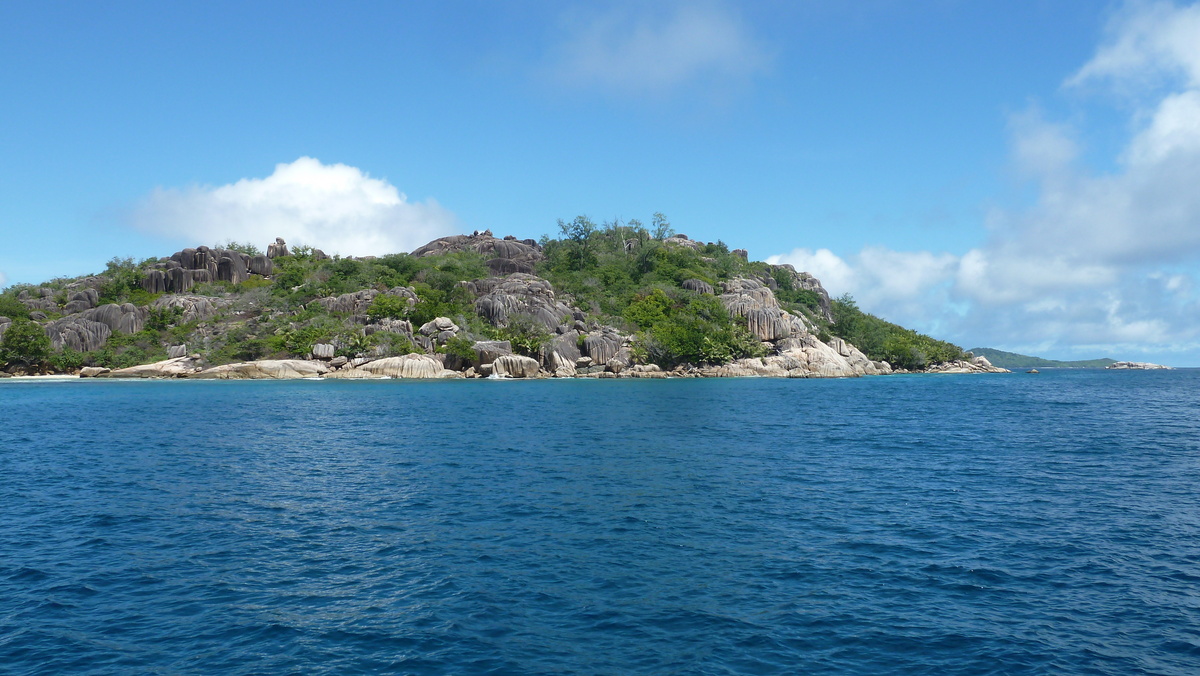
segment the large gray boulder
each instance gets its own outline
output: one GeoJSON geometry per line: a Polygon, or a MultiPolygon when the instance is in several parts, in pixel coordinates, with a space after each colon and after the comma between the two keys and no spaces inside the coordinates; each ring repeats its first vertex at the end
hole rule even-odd
{"type": "Polygon", "coordinates": [[[487,266],[493,275],[501,276],[516,273],[532,273],[537,262],[545,259],[540,246],[533,239],[519,240],[511,236],[500,239],[494,237],[489,229],[481,232],[477,231],[471,235],[458,235],[440,238],[414,250],[411,255],[417,257],[437,255],[454,252],[469,251],[488,257],[487,266]]]}
{"type": "Polygon", "coordinates": [[[492,364],[492,375],[498,377],[523,378],[533,378],[537,376],[539,371],[539,362],[532,358],[519,355],[510,355],[499,356],[492,364]]]}
{"type": "Polygon", "coordinates": [[[74,315],[48,323],[44,328],[54,350],[61,350],[65,348],[80,352],[86,352],[100,349],[112,335],[112,330],[108,325],[92,320],[80,315],[74,315]]]}
{"type": "Polygon", "coordinates": [[[147,314],[146,308],[139,308],[130,303],[123,304],[108,304],[83,312],[80,316],[106,325],[115,333],[132,334],[142,331],[147,314]]]}
{"type": "Polygon", "coordinates": [[[512,350],[510,341],[478,341],[472,346],[477,356],[473,365],[476,369],[483,365],[490,365],[499,357],[512,354],[512,350]]]}
{"type": "Polygon", "coordinates": [[[494,326],[506,327],[510,318],[517,315],[529,316],[552,332],[565,318],[572,317],[574,312],[570,307],[555,298],[554,289],[548,281],[530,274],[514,273],[501,280],[494,279],[478,280],[468,283],[467,288],[478,297],[475,303],[476,312],[494,326]]]}
{"type": "Polygon", "coordinates": [[[323,362],[306,360],[262,360],[260,361],[246,362],[217,366],[189,376],[200,379],[299,379],[321,377],[330,371],[330,367],[323,362]]]}
{"type": "Polygon", "coordinates": [[[281,238],[276,238],[274,243],[268,245],[266,256],[269,258],[274,258],[291,255],[286,242],[281,238]]]}
{"type": "Polygon", "coordinates": [[[186,377],[197,373],[200,369],[200,363],[198,359],[188,356],[169,359],[149,364],[139,365],[127,368],[113,370],[106,373],[95,374],[95,377],[114,378],[163,378],[186,377]]]}
{"type": "Polygon", "coordinates": [[[343,369],[336,372],[336,377],[375,377],[423,379],[434,379],[460,376],[456,372],[445,369],[441,361],[431,355],[419,354],[409,354],[400,356],[381,359],[369,362],[352,369],[343,369]]]}
{"type": "Polygon", "coordinates": [[[223,308],[229,305],[231,301],[218,297],[173,294],[161,296],[150,303],[149,309],[162,311],[179,309],[182,323],[205,320],[215,315],[223,308]]]}

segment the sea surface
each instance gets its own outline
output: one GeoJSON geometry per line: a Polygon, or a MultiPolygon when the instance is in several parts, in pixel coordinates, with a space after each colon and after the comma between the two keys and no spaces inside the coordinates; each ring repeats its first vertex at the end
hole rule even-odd
{"type": "Polygon", "coordinates": [[[1041,374],[900,376],[837,380],[378,381],[208,382],[0,382],[0,673],[6,674],[872,674],[1200,674],[1200,370],[1129,372],[1045,369],[1041,374]]]}

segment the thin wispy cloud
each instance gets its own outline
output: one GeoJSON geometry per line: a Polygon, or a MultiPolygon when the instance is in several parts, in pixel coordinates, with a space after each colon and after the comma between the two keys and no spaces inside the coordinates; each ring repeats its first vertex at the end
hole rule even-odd
{"type": "Polygon", "coordinates": [[[652,3],[570,13],[564,19],[564,36],[552,53],[551,77],[558,84],[629,96],[666,96],[687,85],[731,86],[743,84],[764,70],[769,62],[768,49],[731,7],[708,3],[652,3]]]}
{"type": "Polygon", "coordinates": [[[314,158],[302,157],[293,162],[278,164],[266,178],[245,178],[229,185],[155,189],[133,211],[133,224],[141,230],[204,245],[233,239],[262,246],[280,236],[292,243],[302,243],[345,255],[377,255],[411,250],[435,238],[459,231],[456,217],[433,200],[410,202],[404,194],[385,180],[373,178],[357,168],[341,164],[326,165],[314,158]]]}
{"type": "Polygon", "coordinates": [[[1080,166],[1077,128],[1046,119],[1035,106],[1012,117],[1010,129],[1013,164],[1037,187],[1037,201],[1027,209],[994,209],[988,216],[989,241],[961,255],[926,252],[883,252],[872,248],[844,258],[825,250],[800,249],[772,258],[828,276],[832,292],[848,291],[858,296],[863,306],[902,323],[936,326],[957,336],[985,338],[1003,346],[1061,350],[1070,347],[1113,353],[1200,349],[1200,301],[1193,276],[1182,272],[1200,259],[1200,79],[1200,6],[1179,7],[1165,3],[1131,5],[1115,17],[1095,56],[1064,82],[1069,93],[1097,86],[1118,97],[1130,115],[1131,134],[1110,171],[1096,172],[1080,166]],[[944,308],[936,317],[923,316],[929,307],[944,308]]]}

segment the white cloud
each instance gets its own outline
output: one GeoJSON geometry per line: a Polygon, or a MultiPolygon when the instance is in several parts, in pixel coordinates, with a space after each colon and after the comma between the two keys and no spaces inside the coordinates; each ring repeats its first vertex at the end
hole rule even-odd
{"type": "Polygon", "coordinates": [[[431,198],[425,202],[409,202],[406,196],[385,180],[372,178],[357,168],[341,164],[326,165],[313,158],[302,157],[291,163],[278,164],[272,174],[264,178],[245,178],[229,185],[156,189],[136,207],[132,220],[139,229],[204,245],[231,240],[252,243],[261,247],[280,236],[292,244],[302,243],[345,255],[379,255],[411,250],[435,238],[456,232],[456,217],[431,198]]]}
{"type": "Polygon", "coordinates": [[[1079,166],[1078,132],[1069,125],[1047,121],[1035,107],[1012,118],[1012,160],[1023,176],[1036,182],[1038,198],[1030,208],[992,211],[987,220],[989,241],[960,255],[866,249],[844,259],[824,249],[820,258],[803,248],[775,259],[809,269],[821,279],[821,269],[831,273],[830,286],[845,285],[866,309],[926,330],[935,325],[959,341],[1069,351],[1075,348],[1141,354],[1151,351],[1193,350],[1193,360],[1200,364],[1200,300],[1192,274],[1179,274],[1178,267],[1194,270],[1200,253],[1200,4],[1181,8],[1165,3],[1140,4],[1118,15],[1110,25],[1108,38],[1089,62],[1066,82],[1073,88],[1094,83],[1109,86],[1131,111],[1132,132],[1112,171],[1095,172],[1079,166]]]}
{"type": "Polygon", "coordinates": [[[637,11],[614,9],[604,13],[592,12],[570,16],[566,22],[566,35],[554,54],[554,74],[559,82],[574,86],[593,87],[622,94],[662,94],[682,85],[696,82],[715,83],[737,83],[761,71],[769,61],[766,52],[735,13],[715,4],[680,3],[667,6],[649,4],[635,5],[637,11]]]}

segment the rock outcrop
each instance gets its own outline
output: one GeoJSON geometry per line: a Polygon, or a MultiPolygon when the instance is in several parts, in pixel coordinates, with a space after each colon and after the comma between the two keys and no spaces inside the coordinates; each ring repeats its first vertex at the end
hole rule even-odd
{"type": "Polygon", "coordinates": [[[536,263],[544,259],[540,245],[533,239],[519,240],[511,236],[500,239],[495,238],[489,229],[481,232],[477,231],[471,235],[457,235],[437,239],[413,251],[412,256],[419,257],[464,251],[471,251],[488,257],[487,266],[493,275],[506,275],[514,273],[533,273],[536,263]]]}
{"type": "Polygon", "coordinates": [[[107,325],[79,315],[75,315],[48,323],[44,328],[55,350],[69,349],[79,352],[87,352],[100,349],[112,335],[112,329],[107,325]]]}
{"type": "Polygon", "coordinates": [[[537,360],[526,356],[508,354],[499,357],[492,363],[491,375],[495,377],[524,378],[532,378],[537,377],[539,370],[539,364],[537,360]]]}
{"type": "Polygon", "coordinates": [[[108,371],[104,373],[97,373],[92,377],[117,378],[170,378],[191,376],[196,374],[201,370],[199,356],[184,356],[152,363],[108,371]]]}
{"type": "Polygon", "coordinates": [[[228,364],[207,369],[189,376],[198,379],[224,379],[233,380],[256,379],[298,379],[319,377],[329,373],[330,367],[323,362],[291,359],[292,360],[265,360],[228,364]]]}
{"type": "Polygon", "coordinates": [[[441,361],[430,355],[418,354],[409,354],[400,356],[374,360],[355,367],[338,370],[330,373],[328,377],[352,379],[375,378],[436,379],[461,377],[460,373],[445,369],[441,361]]]}
{"type": "Polygon", "coordinates": [[[475,303],[476,312],[494,326],[503,327],[508,325],[510,318],[520,315],[527,316],[552,331],[566,318],[572,318],[574,310],[555,298],[554,289],[548,281],[530,274],[514,273],[501,279],[491,278],[470,282],[466,288],[478,297],[475,303]]]}
{"type": "Polygon", "coordinates": [[[1172,370],[1173,367],[1145,362],[1119,361],[1105,367],[1106,369],[1117,370],[1172,370]]]}

